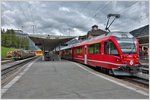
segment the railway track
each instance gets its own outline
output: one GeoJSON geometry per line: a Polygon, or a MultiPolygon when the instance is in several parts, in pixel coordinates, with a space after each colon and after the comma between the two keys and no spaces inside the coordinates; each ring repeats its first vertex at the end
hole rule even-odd
{"type": "Polygon", "coordinates": [[[2,65],[5,64],[12,62],[15,62],[11,59],[7,60],[2,60],[1,63],[2,65]]]}
{"type": "Polygon", "coordinates": [[[8,83],[14,78],[16,77],[14,76],[17,76],[25,67],[24,66],[30,62],[37,58],[38,57],[31,57],[33,58],[29,58],[21,62],[16,63],[15,65],[11,65],[11,64],[8,66],[4,68],[2,68],[1,73],[1,86],[3,87],[4,86],[8,83]]]}
{"type": "Polygon", "coordinates": [[[147,89],[149,88],[149,80],[147,80],[137,77],[134,76],[130,77],[115,77],[118,78],[122,80],[126,81],[139,86],[147,89]]]}

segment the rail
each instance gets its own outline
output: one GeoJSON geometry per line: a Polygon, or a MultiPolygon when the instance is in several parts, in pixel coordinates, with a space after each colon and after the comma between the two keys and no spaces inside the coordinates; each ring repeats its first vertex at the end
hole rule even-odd
{"type": "Polygon", "coordinates": [[[147,89],[149,88],[149,80],[146,80],[142,78],[136,77],[132,76],[134,77],[126,77],[118,78],[123,80],[129,82],[133,84],[144,88],[147,89]]]}
{"type": "Polygon", "coordinates": [[[7,60],[2,60],[1,63],[2,65],[8,63],[13,62],[13,60],[11,59],[7,60]]]}
{"type": "Polygon", "coordinates": [[[1,83],[2,87],[5,85],[15,77],[18,73],[17,71],[20,69],[22,69],[22,65],[23,66],[29,62],[37,58],[37,56],[29,58],[22,60],[13,62],[5,64],[1,66],[1,83]]]}
{"type": "Polygon", "coordinates": [[[36,56],[35,56],[33,57],[32,57],[25,59],[12,62],[4,64],[1,66],[1,71],[5,70],[12,67],[22,63],[26,61],[28,61],[34,58],[36,58],[36,56]]]}
{"type": "Polygon", "coordinates": [[[149,64],[147,63],[141,63],[141,66],[139,72],[133,75],[135,76],[142,79],[149,80],[149,64]]]}
{"type": "Polygon", "coordinates": [[[149,88],[149,74],[145,74],[141,72],[140,72],[137,74],[133,76],[114,76],[109,74],[108,70],[100,69],[101,68],[97,68],[90,66],[86,66],[96,71],[104,74],[109,76],[110,77],[111,77],[125,81],[136,85],[138,86],[146,89],[149,88]]]}

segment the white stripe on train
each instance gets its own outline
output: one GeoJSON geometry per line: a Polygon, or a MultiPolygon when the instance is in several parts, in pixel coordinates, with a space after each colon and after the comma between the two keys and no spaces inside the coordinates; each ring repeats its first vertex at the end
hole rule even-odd
{"type": "MultiPolygon", "coordinates": [[[[118,66],[126,66],[126,64],[119,64],[108,62],[104,61],[100,61],[96,60],[87,59],[87,61],[96,62],[102,63],[115,65],[118,66]]],[[[75,58],[74,56],[74,59],[85,60],[82,58],[75,58]]]]}

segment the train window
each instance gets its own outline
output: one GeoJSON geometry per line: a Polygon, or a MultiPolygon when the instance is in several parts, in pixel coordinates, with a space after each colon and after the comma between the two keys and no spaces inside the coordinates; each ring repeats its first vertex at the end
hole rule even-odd
{"type": "Polygon", "coordinates": [[[66,58],[71,58],[72,53],[71,50],[72,49],[67,49],[65,50],[64,51],[64,55],[62,55],[66,58]]]}
{"type": "Polygon", "coordinates": [[[93,54],[94,53],[94,49],[93,45],[90,45],[89,48],[89,54],[93,54]]]}
{"type": "Polygon", "coordinates": [[[71,53],[71,49],[66,49],[65,52],[66,54],[70,55],[71,53]]]}
{"type": "Polygon", "coordinates": [[[89,45],[89,51],[88,49],[89,53],[90,54],[100,54],[101,43],[100,45],[100,43],[96,43],[96,44],[89,45]]]}
{"type": "Polygon", "coordinates": [[[82,54],[82,47],[80,47],[76,49],[76,54],[82,54]]]}
{"type": "Polygon", "coordinates": [[[104,43],[104,48],[105,46],[104,50],[105,48],[104,53],[106,54],[115,55],[119,55],[118,51],[116,47],[112,41],[108,41],[104,43]]]}

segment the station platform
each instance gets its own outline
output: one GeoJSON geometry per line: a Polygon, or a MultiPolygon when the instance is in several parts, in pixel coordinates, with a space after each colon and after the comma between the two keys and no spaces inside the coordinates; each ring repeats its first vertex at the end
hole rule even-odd
{"type": "Polygon", "coordinates": [[[119,85],[90,73],[86,70],[86,66],[82,65],[82,64],[76,64],[73,62],[63,60],[59,61],[42,61],[42,58],[39,58],[38,60],[33,63],[32,64],[29,68],[21,77],[18,81],[11,86],[9,88],[2,96],[1,98],[4,99],[61,99],[59,98],[68,99],[72,99],[70,98],[77,99],[81,98],[88,99],[146,99],[150,98],[146,95],[141,94],[132,90],[119,85]],[[83,67],[82,69],[81,66],[83,67]]]}
{"type": "Polygon", "coordinates": [[[140,60],[141,64],[142,65],[143,65],[148,68],[149,68],[149,59],[142,59],[140,60]]]}

